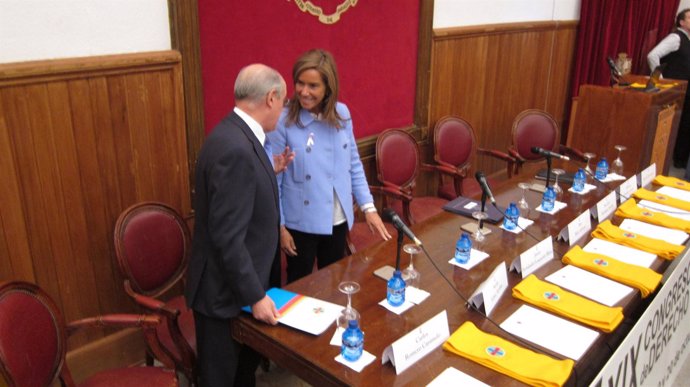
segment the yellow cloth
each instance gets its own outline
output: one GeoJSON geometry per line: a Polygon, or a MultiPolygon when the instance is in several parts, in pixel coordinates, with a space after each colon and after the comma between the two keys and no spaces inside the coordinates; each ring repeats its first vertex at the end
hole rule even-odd
{"type": "Polygon", "coordinates": [[[558,360],[522,347],[500,337],[486,333],[480,330],[471,322],[467,321],[456,330],[443,345],[444,350],[466,358],[496,371],[514,378],[531,386],[562,386],[568,379],[574,366],[574,361],[570,359],[558,360]]]}
{"type": "Polygon", "coordinates": [[[639,289],[643,298],[647,296],[656,289],[662,279],[662,275],[649,268],[630,264],[620,261],[608,256],[596,253],[587,252],[583,250],[578,246],[575,246],[563,256],[562,261],[566,264],[570,264],[608,278],[639,289]]]}
{"type": "Polygon", "coordinates": [[[669,228],[681,230],[687,233],[690,232],[690,221],[685,220],[671,216],[661,212],[651,210],[646,208],[642,208],[637,205],[634,199],[628,199],[617,208],[614,215],[621,217],[635,219],[644,222],[669,228]]]}
{"type": "Polygon", "coordinates": [[[624,318],[621,307],[609,307],[563,289],[556,285],[538,279],[535,275],[531,274],[512,289],[512,295],[517,298],[541,308],[583,323],[608,333],[613,331],[624,318]]]}
{"type": "Polygon", "coordinates": [[[659,185],[668,186],[688,191],[690,191],[690,183],[680,179],[673,177],[658,175],[653,181],[654,184],[659,185]]]}
{"type": "Polygon", "coordinates": [[[606,240],[623,245],[652,253],[665,259],[672,260],[684,250],[685,246],[672,244],[662,240],[648,237],[638,234],[626,231],[612,224],[609,219],[598,225],[596,229],[590,234],[594,237],[606,240]]]}
{"type": "Polygon", "coordinates": [[[636,191],[633,194],[634,197],[641,200],[646,200],[665,205],[680,209],[686,211],[690,211],[690,202],[679,199],[663,194],[645,189],[646,188],[641,188],[636,191]]]}

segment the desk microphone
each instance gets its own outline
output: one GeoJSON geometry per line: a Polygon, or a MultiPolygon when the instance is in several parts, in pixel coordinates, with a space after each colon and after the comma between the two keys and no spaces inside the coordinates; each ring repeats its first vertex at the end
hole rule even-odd
{"type": "Polygon", "coordinates": [[[405,224],[397,214],[395,211],[389,208],[383,209],[383,216],[384,220],[389,220],[395,227],[399,231],[403,233],[410,239],[418,246],[422,246],[422,243],[415,235],[405,224]]]}
{"type": "Polygon", "coordinates": [[[571,159],[567,156],[547,150],[544,149],[539,147],[531,147],[531,151],[532,153],[541,155],[546,157],[557,158],[567,161],[571,159]]]}
{"type": "Polygon", "coordinates": [[[493,205],[495,206],[496,202],[485,176],[483,172],[479,171],[475,172],[475,177],[481,188],[483,193],[487,196],[493,205]]]}

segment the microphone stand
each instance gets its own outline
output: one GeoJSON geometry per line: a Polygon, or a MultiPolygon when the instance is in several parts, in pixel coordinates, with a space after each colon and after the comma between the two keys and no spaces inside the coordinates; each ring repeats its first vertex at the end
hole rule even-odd
{"type": "Polygon", "coordinates": [[[545,186],[545,190],[548,186],[549,187],[551,171],[552,167],[552,160],[551,156],[546,155],[547,166],[546,181],[545,186]]]}
{"type": "MultiPolygon", "coordinates": [[[[486,201],[488,196],[487,193],[482,190],[481,203],[481,212],[485,212],[486,205],[486,201]]],[[[483,225],[484,219],[481,219],[480,218],[478,227],[480,232],[483,228],[483,225]]]]}
{"type": "Polygon", "coordinates": [[[398,271],[400,270],[401,250],[403,242],[403,237],[404,237],[403,233],[399,230],[398,229],[397,246],[397,250],[396,261],[395,270],[398,271]]]}

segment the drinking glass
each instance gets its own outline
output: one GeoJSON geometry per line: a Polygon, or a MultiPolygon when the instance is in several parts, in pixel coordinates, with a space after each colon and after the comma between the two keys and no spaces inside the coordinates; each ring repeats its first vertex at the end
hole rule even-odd
{"type": "Polygon", "coordinates": [[[351,281],[342,281],[338,287],[339,291],[347,295],[347,306],[342,310],[337,322],[338,326],[344,329],[348,326],[350,320],[359,320],[360,315],[352,306],[351,299],[352,301],[352,295],[356,293],[360,290],[360,286],[357,282],[351,281]]]}
{"type": "Polygon", "coordinates": [[[586,172],[586,181],[591,181],[594,171],[591,169],[590,164],[590,160],[594,159],[596,156],[596,154],[589,152],[583,153],[583,155],[586,161],[585,174],[586,172]]]}
{"type": "Polygon", "coordinates": [[[403,270],[402,275],[407,285],[412,287],[419,288],[420,284],[420,280],[421,274],[414,267],[414,259],[415,255],[421,252],[421,248],[415,244],[406,244],[403,246],[403,250],[410,255],[410,259],[409,266],[403,270]]]}
{"type": "Polygon", "coordinates": [[[517,203],[519,208],[524,210],[528,210],[529,208],[529,204],[526,200],[526,191],[530,186],[530,184],[525,182],[520,182],[522,183],[518,183],[518,187],[522,190],[522,194],[521,198],[517,203]]]}
{"type": "Polygon", "coordinates": [[[481,230],[480,225],[482,220],[487,218],[488,216],[489,215],[485,212],[481,211],[476,211],[472,213],[472,217],[476,219],[477,219],[477,229],[473,235],[473,238],[478,242],[482,242],[485,238],[485,237],[481,230]]]}
{"type": "Polygon", "coordinates": [[[627,149],[627,147],[623,145],[615,145],[614,148],[618,151],[617,156],[617,157],[613,162],[611,168],[613,173],[623,176],[623,167],[624,165],[622,159],[620,158],[621,152],[627,149]]]}
{"type": "Polygon", "coordinates": [[[552,170],[552,172],[555,176],[554,181],[553,188],[557,195],[561,194],[563,191],[559,184],[558,183],[559,176],[565,173],[565,170],[557,168],[552,170]]]}

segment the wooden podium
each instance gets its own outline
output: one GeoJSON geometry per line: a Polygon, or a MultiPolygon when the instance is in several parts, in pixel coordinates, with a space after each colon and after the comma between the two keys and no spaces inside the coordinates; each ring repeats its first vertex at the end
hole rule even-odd
{"type": "MultiPolygon", "coordinates": [[[[567,145],[583,151],[597,154],[590,167],[603,156],[607,157],[610,164],[617,154],[614,145],[623,145],[628,148],[621,155],[626,174],[638,172],[652,163],[657,163],[657,172],[666,174],[670,165],[674,144],[687,86],[686,80],[659,80],[659,91],[646,92],[618,86],[608,87],[593,85],[582,85],[578,96],[573,103],[570,125],[568,132],[567,145]],[[661,85],[673,85],[668,88],[661,85]]],[[[632,75],[627,75],[626,81],[646,84],[648,77],[632,75]]]]}

